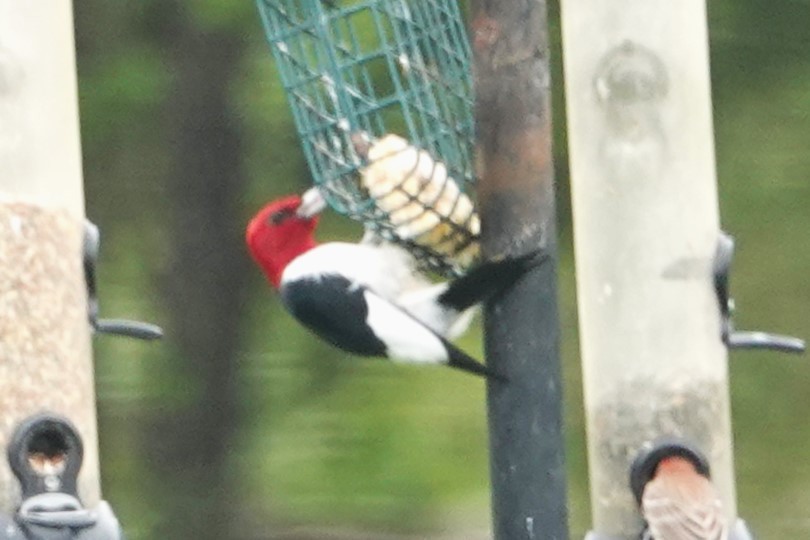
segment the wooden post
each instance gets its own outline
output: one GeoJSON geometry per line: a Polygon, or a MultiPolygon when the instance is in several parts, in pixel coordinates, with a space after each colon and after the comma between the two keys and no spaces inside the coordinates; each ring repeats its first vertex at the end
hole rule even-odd
{"type": "Polygon", "coordinates": [[[72,3],[64,0],[27,2],[0,0],[0,449],[0,511],[11,513],[18,502],[18,485],[5,460],[5,448],[14,425],[33,413],[48,410],[64,415],[76,425],[84,442],[84,457],[78,492],[86,505],[93,505],[99,500],[99,483],[94,389],[86,294],[82,264],[82,246],[84,213],[72,13],[72,3]]]}
{"type": "Polygon", "coordinates": [[[541,248],[549,255],[549,260],[526,276],[504,296],[488,303],[485,310],[485,344],[487,364],[509,380],[489,382],[487,391],[494,539],[499,540],[533,539],[568,540],[562,416],[562,390],[559,353],[556,272],[556,233],[551,128],[549,51],[545,1],[477,0],[472,3],[472,33],[475,67],[478,196],[482,220],[482,245],[485,257],[513,255],[541,248]]]}
{"type": "Polygon", "coordinates": [[[712,286],[711,268],[719,233],[707,44],[707,26],[704,0],[629,0],[621,3],[580,0],[562,1],[563,34],[581,346],[585,390],[594,531],[599,538],[636,538],[641,528],[636,505],[627,484],[628,467],[638,449],[659,434],[686,436],[707,454],[729,518],[736,514],[726,354],[720,335],[719,309],[712,286]]]}

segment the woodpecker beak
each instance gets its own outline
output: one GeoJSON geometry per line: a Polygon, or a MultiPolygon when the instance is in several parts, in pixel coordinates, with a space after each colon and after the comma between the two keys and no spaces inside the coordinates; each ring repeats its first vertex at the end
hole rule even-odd
{"type": "Polygon", "coordinates": [[[308,219],[318,214],[326,208],[326,202],[318,186],[311,188],[302,195],[301,199],[301,203],[296,211],[296,215],[301,218],[308,219]]]}

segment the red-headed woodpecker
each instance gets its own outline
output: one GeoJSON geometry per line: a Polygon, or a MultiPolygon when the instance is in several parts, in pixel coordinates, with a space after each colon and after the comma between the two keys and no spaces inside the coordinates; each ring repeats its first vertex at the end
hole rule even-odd
{"type": "Polygon", "coordinates": [[[448,283],[434,284],[417,271],[413,257],[402,248],[383,242],[377,244],[333,242],[318,245],[313,237],[319,213],[326,204],[316,187],[301,196],[292,195],[269,203],[252,218],[247,227],[246,238],[249,251],[270,282],[279,292],[285,307],[297,320],[327,342],[345,351],[364,356],[374,356],[415,363],[444,364],[481,375],[497,376],[483,365],[447,341],[464,331],[471,316],[470,308],[502,290],[544,259],[538,253],[486,263],[474,268],[462,277],[448,283]]]}
{"type": "Polygon", "coordinates": [[[724,540],[728,538],[726,523],[721,502],[718,494],[707,474],[701,472],[692,460],[680,455],[671,455],[661,459],[655,469],[654,476],[644,487],[641,499],[641,510],[648,527],[646,537],[658,540],[724,540]]]}

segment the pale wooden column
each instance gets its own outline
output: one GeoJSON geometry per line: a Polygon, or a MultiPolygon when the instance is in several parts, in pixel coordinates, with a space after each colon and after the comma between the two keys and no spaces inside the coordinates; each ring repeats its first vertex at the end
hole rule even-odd
{"type": "Polygon", "coordinates": [[[562,5],[563,35],[581,347],[585,391],[594,529],[600,538],[635,538],[641,528],[636,506],[627,484],[627,472],[636,450],[659,434],[688,436],[706,453],[730,518],[736,514],[726,351],[720,337],[719,311],[712,286],[711,267],[719,230],[705,7],[704,0],[629,0],[622,2],[563,0],[562,5]]]}
{"type": "Polygon", "coordinates": [[[17,483],[6,463],[5,447],[14,424],[32,414],[46,409],[66,416],[77,426],[84,443],[84,462],[79,479],[79,493],[86,505],[93,505],[99,500],[99,483],[94,385],[86,295],[81,256],[84,212],[72,11],[70,0],[0,0],[0,446],[4,450],[0,462],[0,511],[11,512],[17,504],[17,483]]]}

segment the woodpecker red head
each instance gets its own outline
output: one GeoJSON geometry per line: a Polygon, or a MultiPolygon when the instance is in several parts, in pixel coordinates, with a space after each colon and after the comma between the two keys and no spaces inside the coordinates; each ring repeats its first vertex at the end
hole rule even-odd
{"type": "Polygon", "coordinates": [[[481,375],[493,375],[486,367],[447,341],[465,330],[472,316],[471,308],[484,299],[500,291],[542,260],[536,252],[521,257],[482,264],[454,282],[435,284],[417,270],[413,256],[402,248],[383,242],[375,244],[334,242],[318,245],[313,236],[317,221],[315,214],[326,206],[318,188],[313,188],[302,197],[290,196],[272,202],[259,211],[248,224],[246,238],[250,252],[280,296],[288,312],[322,339],[347,352],[415,363],[444,364],[481,375]]]}
{"type": "Polygon", "coordinates": [[[282,274],[287,265],[294,259],[317,245],[314,234],[319,218],[319,213],[325,206],[325,202],[318,192],[310,190],[304,196],[292,195],[275,200],[263,207],[250,221],[246,230],[246,240],[250,253],[275,288],[279,288],[282,274]]]}

